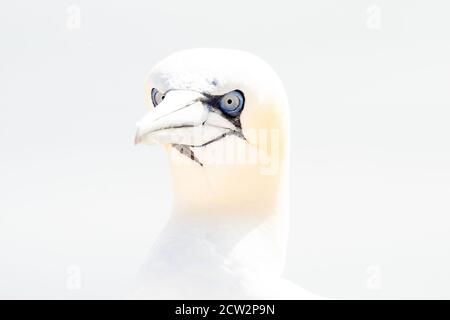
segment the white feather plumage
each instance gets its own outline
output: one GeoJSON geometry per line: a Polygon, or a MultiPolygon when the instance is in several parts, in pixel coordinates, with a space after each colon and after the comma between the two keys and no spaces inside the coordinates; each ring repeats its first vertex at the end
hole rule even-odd
{"type": "Polygon", "coordinates": [[[288,190],[287,182],[289,150],[288,133],[288,105],[283,86],[273,70],[262,60],[248,53],[233,50],[211,49],[193,49],[176,53],[163,60],[151,71],[146,86],[148,96],[155,87],[167,97],[139,123],[136,142],[149,144],[158,143],[173,145],[201,144],[224,131],[240,129],[217,112],[212,112],[210,107],[202,99],[211,95],[222,95],[237,88],[245,94],[245,104],[240,119],[241,131],[247,140],[231,135],[202,147],[193,147],[189,150],[198,158],[198,163],[183,164],[177,163],[183,155],[171,152],[171,159],[175,201],[171,218],[152,249],[147,263],[142,269],[139,285],[134,297],[156,299],[314,299],[320,298],[280,277],[284,267],[287,233],[288,190]],[[247,154],[255,154],[258,160],[263,155],[269,156],[278,161],[274,172],[264,173],[263,163],[216,163],[218,151],[228,143],[244,148],[247,154]],[[277,134],[279,140],[273,140],[267,148],[260,137],[251,137],[251,129],[277,134]]]}

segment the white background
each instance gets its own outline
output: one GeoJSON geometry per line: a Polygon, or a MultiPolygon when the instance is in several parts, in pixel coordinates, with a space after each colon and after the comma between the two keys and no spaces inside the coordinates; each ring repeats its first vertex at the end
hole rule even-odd
{"type": "Polygon", "coordinates": [[[157,61],[175,50],[194,47],[219,47],[245,49],[259,55],[275,68],[285,84],[291,103],[292,166],[291,179],[292,230],[286,276],[313,292],[332,298],[450,298],[450,36],[449,1],[160,1],[29,1],[3,1],[0,7],[0,298],[115,298],[123,296],[169,212],[171,195],[168,167],[163,149],[157,147],[137,148],[133,146],[135,123],[145,113],[143,84],[147,72],[157,61]],[[76,22],[79,9],[80,25],[76,22]]]}

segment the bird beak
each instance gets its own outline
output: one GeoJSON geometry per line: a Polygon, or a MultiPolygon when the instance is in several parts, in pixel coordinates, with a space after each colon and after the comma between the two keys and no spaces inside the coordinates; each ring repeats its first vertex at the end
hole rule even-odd
{"type": "Polygon", "coordinates": [[[214,117],[213,112],[209,112],[208,105],[202,101],[203,95],[198,92],[186,90],[170,90],[165,95],[164,100],[160,103],[137,123],[137,129],[135,139],[135,144],[175,144],[191,146],[199,146],[212,140],[230,130],[227,128],[208,124],[214,117]]]}

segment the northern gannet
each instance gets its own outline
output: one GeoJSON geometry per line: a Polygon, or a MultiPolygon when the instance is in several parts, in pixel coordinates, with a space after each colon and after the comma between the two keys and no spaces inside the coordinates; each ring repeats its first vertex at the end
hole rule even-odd
{"type": "Polygon", "coordinates": [[[271,67],[259,58],[247,52],[221,49],[190,49],[175,53],[162,60],[151,70],[145,85],[146,100],[152,110],[138,122],[135,144],[164,144],[169,152],[174,192],[173,210],[167,224],[152,249],[147,263],[143,268],[137,297],[156,299],[314,299],[319,297],[280,277],[284,267],[288,224],[288,196],[287,181],[289,144],[288,137],[288,102],[282,83],[271,67]]]}

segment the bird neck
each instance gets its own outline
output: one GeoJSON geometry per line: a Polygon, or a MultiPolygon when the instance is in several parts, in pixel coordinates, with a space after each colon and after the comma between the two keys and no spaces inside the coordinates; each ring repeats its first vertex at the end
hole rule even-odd
{"type": "MultiPolygon", "coordinates": [[[[284,265],[286,247],[288,210],[287,211],[288,196],[285,175],[286,169],[283,162],[278,163],[275,171],[262,170],[261,164],[232,164],[228,165],[220,164],[212,165],[205,162],[204,166],[176,164],[172,159],[172,172],[174,192],[174,206],[170,224],[174,226],[184,226],[175,232],[189,233],[191,237],[205,239],[223,256],[247,267],[251,266],[252,270],[261,270],[265,272],[281,273],[284,265]]],[[[199,158],[204,159],[204,154],[198,153],[199,158]]]]}
{"type": "Polygon", "coordinates": [[[216,215],[234,213],[241,215],[266,216],[274,213],[281,200],[280,196],[286,175],[286,147],[277,133],[277,142],[268,147],[261,143],[255,145],[235,136],[230,136],[205,147],[201,148],[192,148],[193,153],[203,165],[200,165],[172,148],[169,149],[176,212],[191,215],[199,214],[216,215]]]}
{"type": "Polygon", "coordinates": [[[209,215],[205,214],[188,215],[174,211],[169,221],[167,228],[172,239],[181,239],[183,252],[195,252],[206,265],[210,265],[207,261],[215,263],[226,262],[228,267],[249,272],[263,274],[281,275],[285,262],[287,227],[286,215],[277,212],[264,216],[249,215],[236,213],[221,214],[213,213],[209,215]]]}

